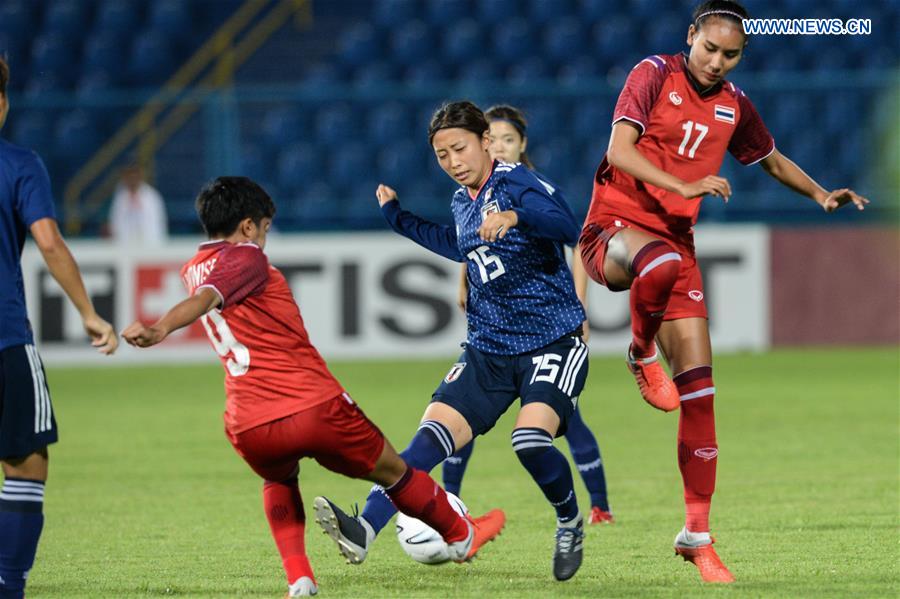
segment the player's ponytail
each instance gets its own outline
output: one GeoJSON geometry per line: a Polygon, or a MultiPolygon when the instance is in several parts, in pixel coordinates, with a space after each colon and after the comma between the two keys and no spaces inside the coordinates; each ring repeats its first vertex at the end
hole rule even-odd
{"type": "MultiPolygon", "coordinates": [[[[527,121],[521,110],[509,105],[495,105],[484,112],[489,123],[498,120],[507,122],[514,127],[519,134],[523,142],[527,139],[527,121]]],[[[530,169],[534,169],[534,166],[524,150],[520,156],[519,161],[530,169]]]]}
{"type": "MultiPolygon", "coordinates": [[[[739,26],[739,30],[743,32],[742,21],[750,18],[748,11],[738,2],[734,0],[707,0],[696,7],[693,13],[693,26],[698,31],[706,21],[711,18],[719,18],[727,20],[739,26]]],[[[744,34],[746,40],[748,34],[744,34]]]]}
{"type": "Polygon", "coordinates": [[[429,126],[428,135],[429,144],[431,144],[436,133],[442,129],[459,128],[474,132],[480,139],[489,128],[486,117],[479,107],[470,101],[458,101],[443,104],[433,115],[429,126]]]}

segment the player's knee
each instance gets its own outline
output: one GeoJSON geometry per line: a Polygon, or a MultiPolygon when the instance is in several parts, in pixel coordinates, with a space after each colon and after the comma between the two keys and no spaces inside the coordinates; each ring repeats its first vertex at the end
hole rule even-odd
{"type": "Polygon", "coordinates": [[[513,430],[511,438],[514,451],[521,462],[525,464],[543,455],[552,448],[553,438],[551,434],[547,431],[539,428],[531,427],[521,427],[513,430]]]}
{"type": "Polygon", "coordinates": [[[636,278],[645,279],[652,279],[661,285],[673,286],[678,278],[681,265],[681,256],[678,251],[666,242],[658,240],[647,244],[636,253],[631,263],[631,272],[636,278]]]}

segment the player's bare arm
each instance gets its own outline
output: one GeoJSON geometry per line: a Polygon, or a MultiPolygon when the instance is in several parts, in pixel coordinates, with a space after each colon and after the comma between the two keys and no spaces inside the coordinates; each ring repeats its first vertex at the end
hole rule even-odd
{"type": "Polygon", "coordinates": [[[51,218],[44,218],[33,223],[29,229],[51,274],[60,285],[81,316],[84,329],[91,338],[91,343],[101,353],[108,355],[114,353],[118,345],[118,339],[112,326],[102,318],[98,316],[86,291],[76,262],[60,233],[56,221],[51,218]]]}
{"type": "Polygon", "coordinates": [[[121,334],[128,344],[138,347],[149,347],[160,343],[171,333],[190,324],[220,304],[221,298],[213,289],[206,287],[200,289],[192,296],[176,305],[154,324],[148,327],[139,321],[136,321],[123,330],[121,334]]]}
{"type": "Polygon", "coordinates": [[[607,161],[613,166],[644,182],[669,191],[677,193],[688,199],[700,197],[709,194],[721,197],[726,201],[730,198],[731,188],[726,178],[710,175],[696,181],[686,182],[658,168],[640,153],[635,146],[640,136],[640,130],[636,124],[626,121],[619,121],[613,126],[607,153],[607,161]]]}
{"type": "Polygon", "coordinates": [[[868,199],[847,188],[837,189],[829,192],[821,186],[790,159],[782,154],[777,149],[760,162],[763,169],[774,178],[787,187],[799,193],[816,201],[827,212],[832,212],[846,204],[853,203],[860,210],[864,210],[869,201],[868,199]]]}

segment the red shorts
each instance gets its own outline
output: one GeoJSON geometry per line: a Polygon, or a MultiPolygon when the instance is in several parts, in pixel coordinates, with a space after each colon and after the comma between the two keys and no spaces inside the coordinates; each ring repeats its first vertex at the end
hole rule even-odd
{"type": "Polygon", "coordinates": [[[283,418],[234,434],[226,430],[226,435],[237,452],[260,477],[272,481],[282,481],[293,475],[300,459],[306,457],[314,459],[327,469],[354,478],[360,478],[372,472],[385,444],[384,436],[345,392],[331,400],[283,418]]]}
{"type": "Polygon", "coordinates": [[[692,246],[679,243],[620,218],[611,217],[598,222],[587,224],[583,229],[579,242],[583,264],[588,275],[595,281],[615,292],[626,290],[607,283],[603,274],[603,266],[609,240],[618,232],[625,228],[633,228],[658,237],[670,244],[682,257],[678,280],[673,288],[663,320],[674,320],[693,317],[708,318],[707,309],[704,298],[702,277],[692,246]]]}

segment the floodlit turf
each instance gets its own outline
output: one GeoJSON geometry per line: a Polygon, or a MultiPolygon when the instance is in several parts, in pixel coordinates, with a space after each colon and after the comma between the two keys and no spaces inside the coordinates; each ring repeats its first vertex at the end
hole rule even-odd
{"type": "MultiPolygon", "coordinates": [[[[461,495],[474,513],[501,506],[508,513],[508,529],[471,565],[422,566],[409,560],[399,548],[391,526],[383,532],[364,566],[345,565],[331,543],[311,521],[307,544],[323,597],[658,597],[897,597],[898,592],[898,352],[892,349],[810,350],[719,357],[715,369],[720,444],[719,475],[712,520],[718,551],[739,581],[728,588],[701,586],[694,567],[672,556],[671,541],[682,524],[681,484],[675,457],[676,416],[646,407],[620,359],[594,359],[581,409],[600,440],[617,524],[588,529],[584,566],[574,579],[560,584],[552,579],[553,515],[509,447],[512,411],[477,445],[461,495]]],[[[92,370],[55,368],[50,364],[49,378],[61,431],[61,443],[53,447],[45,513],[46,525],[28,597],[120,597],[169,594],[188,597],[283,596],[287,584],[261,508],[261,484],[230,448],[221,430],[222,374],[219,366],[119,368],[92,370]]],[[[452,360],[420,362],[334,363],[333,370],[370,416],[401,448],[409,439],[432,391],[452,360]]],[[[301,469],[301,486],[308,515],[314,495],[325,494],[345,507],[364,500],[369,485],[334,475],[307,460],[301,469]]],[[[578,479],[579,502],[587,508],[586,492],[578,479]]]]}

